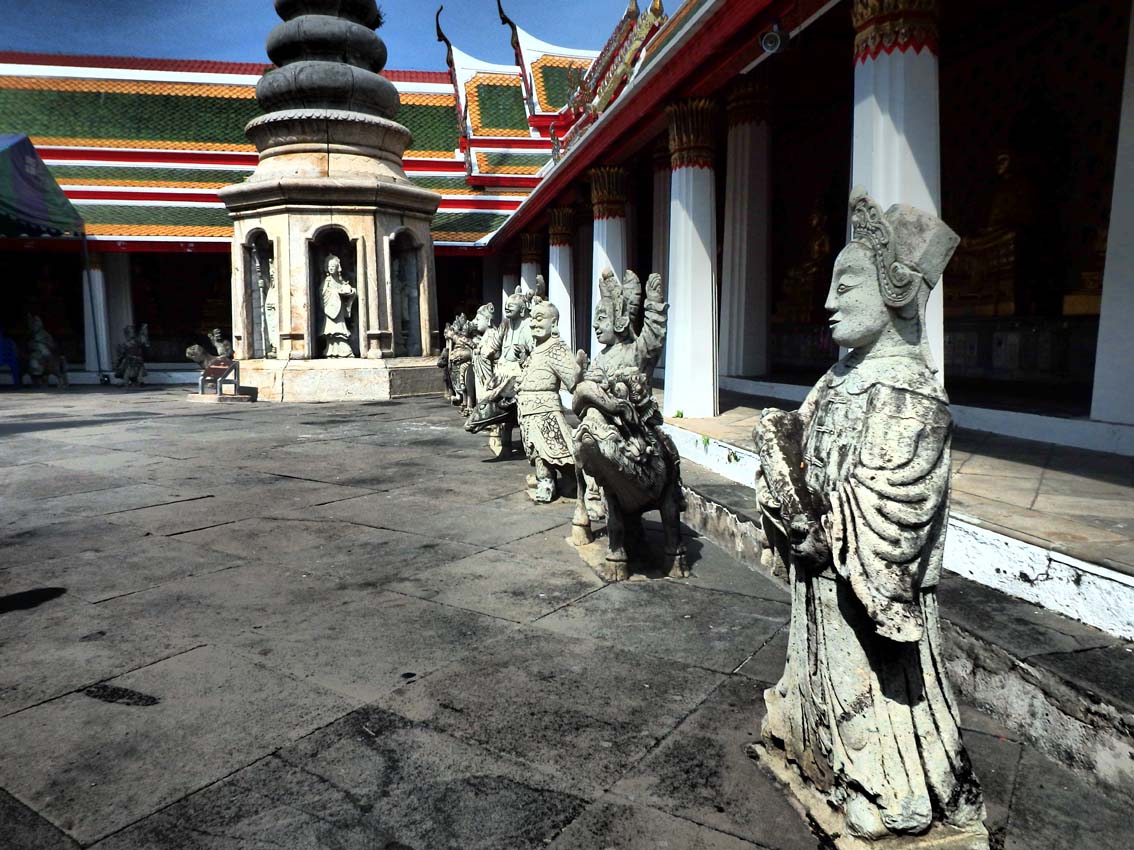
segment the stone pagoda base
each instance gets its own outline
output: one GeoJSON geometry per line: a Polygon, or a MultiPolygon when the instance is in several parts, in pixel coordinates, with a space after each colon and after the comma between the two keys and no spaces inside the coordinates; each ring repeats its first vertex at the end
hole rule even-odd
{"type": "Polygon", "coordinates": [[[989,850],[989,836],[983,827],[978,827],[978,831],[964,831],[937,823],[924,835],[896,836],[874,841],[863,840],[847,833],[843,814],[831,806],[824,797],[803,781],[796,769],[778,752],[770,750],[762,743],[753,743],[746,746],[746,753],[785,790],[789,801],[821,840],[821,845],[839,850],[989,850]]]}
{"type": "Polygon", "coordinates": [[[436,357],[403,357],[382,359],[343,358],[339,359],[293,360],[259,359],[241,361],[241,388],[255,387],[259,401],[313,402],[378,401],[405,397],[443,394],[445,388],[441,370],[436,367],[436,357]]]}

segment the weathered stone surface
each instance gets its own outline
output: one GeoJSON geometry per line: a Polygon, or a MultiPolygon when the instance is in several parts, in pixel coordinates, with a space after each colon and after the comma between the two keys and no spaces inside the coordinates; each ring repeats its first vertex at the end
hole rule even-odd
{"type": "Polygon", "coordinates": [[[817,841],[784,796],[782,790],[758,769],[745,752],[745,745],[759,738],[763,707],[763,685],[740,677],[727,680],[656,749],[612,788],[614,794],[748,840],[762,847],[773,847],[779,850],[814,850],[817,841]]]}
{"type": "Polygon", "coordinates": [[[1073,772],[1033,751],[1025,749],[1019,765],[1019,779],[1012,803],[1012,813],[1005,835],[1004,850],[1082,850],[1089,847],[1093,850],[1128,850],[1130,843],[1129,804],[1083,787],[1073,772]]]}
{"type": "Polygon", "coordinates": [[[161,625],[120,620],[101,608],[85,603],[67,594],[64,587],[42,587],[9,580],[0,599],[4,608],[0,617],[0,714],[11,713],[95,682],[166,658],[191,648],[193,641],[173,635],[161,625]]]}
{"type": "Polygon", "coordinates": [[[530,570],[517,568],[519,556],[490,549],[466,558],[419,572],[415,575],[388,585],[389,590],[518,622],[531,622],[602,587],[602,582],[578,560],[572,567],[560,568],[549,574],[533,575],[530,570]]]}
{"type": "Polygon", "coordinates": [[[630,582],[608,587],[550,615],[540,621],[541,627],[568,635],[605,641],[634,652],[667,658],[724,673],[732,673],[786,624],[789,614],[788,604],[688,587],[676,582],[662,580],[650,582],[630,582]]]}
{"type": "Polygon", "coordinates": [[[463,654],[478,652],[486,642],[509,635],[514,627],[500,620],[445,605],[439,605],[393,593],[372,592],[364,598],[336,605],[289,611],[269,623],[231,638],[231,644],[260,659],[265,665],[337,692],[356,704],[371,701],[460,658],[463,654]]]}
{"type": "Polygon", "coordinates": [[[612,798],[601,800],[583,813],[551,846],[550,850],[663,850],[693,849],[700,850],[755,850],[756,846],[729,835],[641,806],[627,805],[612,798]]]}
{"type": "Polygon", "coordinates": [[[346,702],[330,692],[270,670],[228,650],[206,646],[113,679],[107,684],[156,699],[151,705],[110,702],[78,692],[35,709],[0,719],[0,783],[82,843],[90,843],[216,780],[347,712],[346,702]]]}
{"type": "Polygon", "coordinates": [[[440,671],[381,700],[399,714],[431,727],[558,773],[584,792],[593,793],[606,788],[666,734],[723,679],[720,675],[632,654],[584,639],[564,641],[562,637],[525,629],[506,641],[493,642],[484,652],[440,671]]]}
{"type": "Polygon", "coordinates": [[[5,791],[0,788],[0,824],[3,828],[5,841],[12,847],[21,850],[78,850],[79,845],[52,824],[21,803],[5,791]]]}
{"type": "Polygon", "coordinates": [[[218,846],[285,847],[289,850],[318,850],[329,847],[357,850],[425,848],[438,850],[540,850],[586,807],[587,801],[565,790],[555,777],[507,757],[455,739],[376,708],[362,708],[101,844],[99,850],[156,850],[173,847],[189,850],[210,850],[218,846]]]}

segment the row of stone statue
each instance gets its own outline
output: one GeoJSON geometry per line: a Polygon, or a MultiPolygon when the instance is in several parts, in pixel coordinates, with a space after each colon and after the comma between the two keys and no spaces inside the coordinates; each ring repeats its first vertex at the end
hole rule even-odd
{"type": "MultiPolygon", "coordinates": [[[[54,336],[47,330],[41,318],[30,313],[27,318],[28,331],[27,344],[27,355],[24,361],[24,371],[34,386],[48,386],[53,377],[59,389],[68,387],[67,362],[54,336]]],[[[117,346],[113,374],[126,386],[142,384],[146,375],[145,362],[145,352],[149,345],[147,324],[137,326],[129,325],[123,328],[123,341],[117,346]]]]}
{"type": "Polygon", "coordinates": [[[503,322],[494,326],[494,305],[484,304],[470,321],[462,314],[444,328],[446,346],[440,360],[452,402],[460,407],[469,432],[489,431],[499,451],[510,451],[512,428],[518,425],[524,450],[535,473],[529,477],[530,497],[537,503],[551,502],[559,495],[574,495],[573,541],[580,546],[592,541],[591,521],[606,518],[608,547],[599,572],[606,581],[625,580],[643,539],[642,513],[659,509],[664,527],[666,569],[673,577],[686,575],[685,549],[681,541],[680,514],[684,507],[679,455],[671,439],[662,431],[662,418],[649,384],[665,338],[668,305],[664,301],[660,276],[652,274],[643,288],[638,277],[629,270],[621,281],[608,269],[599,281],[600,299],[594,314],[594,327],[601,349],[591,361],[584,352],[572,353],[559,336],[559,311],[546,297],[542,278],[538,278],[533,293],[518,288],[505,301],[503,322]],[[574,429],[567,424],[561,394],[570,396],[570,407],[580,422],[574,429]]]}
{"type": "MultiPolygon", "coordinates": [[[[901,204],[885,210],[859,189],[850,201],[851,240],[837,257],[826,303],[834,343],[851,351],[820,380],[797,411],[764,410],[752,435],[761,466],[755,483],[764,543],[774,572],[788,577],[792,603],[786,667],[778,683],[766,691],[762,741],[747,751],[798,799],[815,829],[837,850],[868,848],[989,850],[982,793],[962,741],[956,703],[945,674],[936,590],[942,567],[949,508],[951,420],[948,403],[925,344],[925,307],[960,240],[940,218],[901,204]]],[[[471,322],[460,317],[446,329],[445,366],[453,398],[469,416],[470,431],[487,422],[498,427],[518,415],[525,450],[536,469],[533,497],[542,501],[554,494],[555,471],[575,465],[579,497],[575,530],[586,524],[585,491],[593,480],[605,498],[609,541],[604,579],[627,578],[627,544],[641,537],[641,512],[659,508],[666,528],[666,556],[676,576],[686,573],[679,524],[682,502],[679,460],[651,394],[650,377],[665,337],[667,307],[657,275],[643,289],[631,272],[621,282],[606,272],[593,322],[601,349],[590,363],[581,352],[574,358],[556,335],[558,312],[538,294],[510,296],[503,324],[492,328],[492,307],[482,307],[471,322]],[[580,424],[571,431],[560,404],[559,390],[567,390],[580,424]]]]}

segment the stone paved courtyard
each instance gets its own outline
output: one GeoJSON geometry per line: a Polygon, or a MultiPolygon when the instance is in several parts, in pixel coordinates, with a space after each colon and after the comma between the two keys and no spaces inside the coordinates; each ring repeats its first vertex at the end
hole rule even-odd
{"type": "MultiPolygon", "coordinates": [[[[817,843],[784,798],[742,753],[759,731],[762,689],[780,673],[787,594],[700,538],[690,541],[692,578],[604,586],[566,543],[572,505],[532,506],[524,494],[525,460],[492,460],[481,437],[466,434],[455,411],[438,399],[362,404],[212,406],[187,404],[184,389],[86,390],[0,394],[0,846],[3,850],[199,848],[365,848],[369,850],[648,850],[813,850],[817,843]]],[[[966,739],[985,789],[995,846],[1017,850],[1130,850],[1129,800],[1106,795],[977,713],[965,711],[966,739]]]]}

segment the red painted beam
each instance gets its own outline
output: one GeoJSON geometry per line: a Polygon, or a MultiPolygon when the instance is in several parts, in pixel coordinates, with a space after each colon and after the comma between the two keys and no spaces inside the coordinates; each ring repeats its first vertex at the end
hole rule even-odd
{"type": "Polygon", "coordinates": [[[100,149],[53,146],[37,146],[36,150],[46,162],[61,161],[94,161],[199,165],[223,165],[239,168],[254,168],[258,161],[258,154],[254,152],[183,151],[122,149],[100,149]]]}
{"type": "Polygon", "coordinates": [[[551,152],[552,144],[549,139],[542,138],[538,139],[527,137],[473,137],[468,140],[468,146],[473,149],[490,148],[499,148],[517,150],[534,150],[551,152]]]}
{"type": "Polygon", "coordinates": [[[729,0],[720,6],[710,19],[701,23],[698,30],[683,47],[666,62],[664,69],[654,72],[652,79],[643,86],[632,91],[627,102],[617,101],[618,111],[607,118],[581,142],[581,155],[572,156],[564,166],[552,172],[533,198],[518,210],[492,240],[494,244],[503,243],[523,229],[590,167],[608,153],[608,149],[642,122],[647,121],[672,98],[679,96],[689,86],[695,72],[716,52],[727,48],[737,31],[743,31],[772,4],[774,0],[729,0]]]}
{"type": "Polygon", "coordinates": [[[530,176],[494,175],[473,175],[468,178],[469,185],[476,187],[521,188],[534,188],[540,185],[542,178],[530,176]]]}

